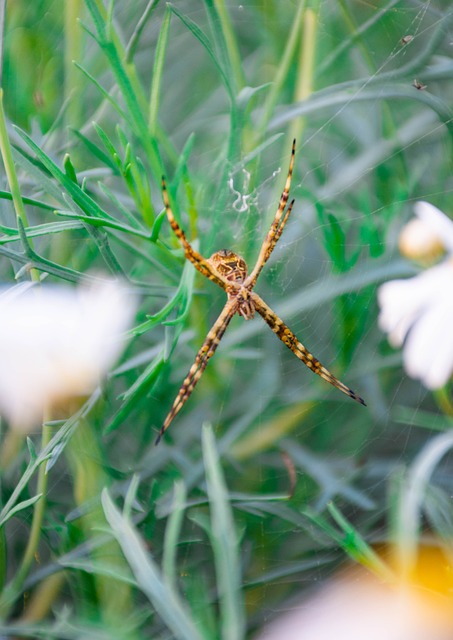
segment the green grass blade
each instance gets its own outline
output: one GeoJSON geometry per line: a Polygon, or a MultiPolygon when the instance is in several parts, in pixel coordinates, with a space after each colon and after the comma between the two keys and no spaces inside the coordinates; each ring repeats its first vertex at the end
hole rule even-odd
{"type": "MultiPolygon", "coordinates": [[[[61,222],[49,223],[26,228],[27,237],[34,237],[45,236],[71,230],[79,230],[84,228],[84,225],[78,221],[73,221],[69,222],[61,222]]],[[[20,239],[20,235],[17,229],[6,227],[0,225],[0,231],[6,234],[7,237],[0,237],[0,244],[5,244],[9,242],[15,242],[20,239]]]]}
{"type": "MultiPolygon", "coordinates": [[[[134,409],[136,409],[139,403],[146,395],[155,383],[165,363],[163,349],[148,365],[144,371],[140,374],[132,385],[123,395],[123,402],[120,408],[106,426],[103,433],[107,434],[117,429],[120,425],[134,409]]],[[[150,421],[150,428],[153,422],[153,420],[151,416],[150,421]]]]}
{"type": "Polygon", "coordinates": [[[440,120],[447,128],[449,132],[453,137],[453,112],[447,103],[426,91],[418,91],[409,84],[386,83],[376,83],[369,87],[363,88],[361,87],[354,92],[347,88],[341,87],[327,92],[323,91],[315,93],[308,99],[289,107],[285,107],[269,124],[269,130],[279,129],[297,117],[315,113],[319,115],[319,111],[325,109],[332,109],[338,117],[339,107],[346,106],[355,102],[366,101],[374,104],[381,100],[399,100],[418,101],[430,108],[437,114],[440,120]]]}
{"type": "MultiPolygon", "coordinates": [[[[53,211],[55,207],[54,206],[33,198],[23,196],[22,199],[24,204],[28,204],[45,210],[53,211]]],[[[0,198],[5,200],[12,201],[12,194],[9,192],[0,190],[0,198]]]]}
{"type": "Polygon", "coordinates": [[[115,174],[119,174],[119,172],[117,164],[95,144],[78,130],[72,130],[72,132],[86,147],[91,153],[95,157],[104,165],[110,168],[115,174]]]}
{"type": "Polygon", "coordinates": [[[74,200],[74,201],[87,215],[96,215],[101,217],[106,215],[95,201],[82,190],[79,185],[73,182],[58,166],[25,132],[18,128],[14,128],[32,150],[43,165],[61,185],[74,200]]]}
{"type": "Polygon", "coordinates": [[[282,88],[287,78],[291,62],[295,55],[296,49],[299,43],[302,26],[302,21],[304,9],[306,4],[305,0],[300,0],[298,9],[293,21],[290,33],[286,43],[284,52],[280,63],[277,67],[277,72],[268,94],[265,100],[259,127],[260,137],[262,137],[274,112],[278,99],[281,94],[282,88]]]}
{"type": "Polygon", "coordinates": [[[148,239],[152,238],[150,232],[142,231],[131,227],[123,223],[108,219],[104,217],[87,216],[70,211],[55,210],[55,213],[61,216],[75,218],[85,223],[94,227],[104,227],[119,230],[130,235],[136,236],[140,238],[148,239]]]}
{"type": "Polygon", "coordinates": [[[241,58],[237,45],[237,41],[228,12],[225,6],[224,0],[204,0],[206,7],[215,44],[218,51],[218,56],[222,61],[222,65],[225,70],[227,75],[233,79],[232,86],[234,86],[234,93],[236,96],[245,84],[245,79],[242,67],[241,58]]]}
{"type": "Polygon", "coordinates": [[[154,10],[157,6],[160,0],[149,0],[148,4],[138,22],[132,34],[128,44],[126,48],[126,59],[129,64],[132,61],[142,33],[146,25],[154,10]]]}
{"type": "Polygon", "coordinates": [[[178,545],[186,503],[186,492],[184,483],[181,481],[176,481],[173,488],[174,489],[172,510],[168,519],[165,532],[162,567],[165,576],[168,583],[174,587],[176,586],[177,576],[176,562],[178,545]]]}
{"type": "Polygon", "coordinates": [[[26,470],[16,485],[8,500],[0,512],[0,528],[9,519],[11,510],[14,509],[21,494],[31,478],[40,465],[49,459],[52,455],[54,450],[67,442],[72,432],[77,426],[79,420],[87,416],[98,400],[100,396],[100,392],[98,388],[80,409],[71,417],[64,424],[52,438],[45,448],[39,454],[36,458],[32,458],[29,463],[26,470]]]}
{"type": "Polygon", "coordinates": [[[167,5],[162,23],[156,48],[151,87],[150,95],[149,114],[149,128],[151,135],[156,136],[157,132],[157,124],[160,98],[161,94],[161,85],[166,51],[167,47],[171,17],[171,8],[167,5]]]}
{"type": "Polygon", "coordinates": [[[212,45],[207,37],[199,27],[187,16],[182,13],[173,5],[169,5],[173,12],[189,30],[205,49],[215,66],[219,72],[225,87],[231,99],[234,100],[234,92],[229,78],[219,61],[212,45]]]}
{"type": "Polygon", "coordinates": [[[241,572],[240,549],[228,495],[211,426],[204,424],[202,431],[203,457],[205,466],[208,498],[209,496],[212,543],[215,563],[221,614],[221,636],[223,640],[239,640],[245,636],[245,622],[241,584],[241,572]]]}
{"type": "Polygon", "coordinates": [[[181,640],[202,640],[202,636],[197,629],[186,608],[179,596],[162,575],[160,569],[147,551],[145,543],[140,537],[137,531],[130,521],[117,509],[108,492],[105,488],[102,493],[102,503],[105,515],[114,535],[122,549],[124,555],[141,590],[153,605],[158,615],[177,638],[181,640]]]}
{"type": "Polygon", "coordinates": [[[154,138],[150,134],[144,114],[144,106],[145,102],[140,87],[130,66],[125,61],[125,55],[119,46],[120,39],[112,35],[106,27],[106,23],[95,0],[85,0],[88,9],[95,23],[98,34],[97,40],[108,60],[113,74],[126,104],[128,117],[124,120],[133,124],[136,134],[141,140],[148,154],[149,160],[156,175],[161,175],[161,163],[157,147],[154,138]]]}
{"type": "Polygon", "coordinates": [[[114,96],[109,93],[83,66],[76,62],[74,64],[81,72],[98,90],[104,98],[115,110],[119,114],[123,120],[127,121],[127,114],[119,105],[114,96]]]}

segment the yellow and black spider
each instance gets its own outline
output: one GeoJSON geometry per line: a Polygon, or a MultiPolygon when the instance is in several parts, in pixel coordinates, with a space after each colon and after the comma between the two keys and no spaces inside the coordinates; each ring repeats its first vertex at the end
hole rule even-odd
{"type": "Polygon", "coordinates": [[[286,183],[280,199],[279,207],[266,237],[261,247],[257,261],[251,273],[247,275],[247,266],[244,259],[231,251],[224,249],[217,252],[207,259],[193,249],[174,217],[169,201],[164,177],[162,177],[162,185],[163,199],[168,219],[173,230],[183,246],[186,258],[191,262],[199,272],[226,291],[228,298],[224,308],[209,332],[195,359],[161,428],[156,440],[156,446],[174,418],[188,399],[206,367],[209,360],[213,355],[233,316],[237,313],[246,320],[253,319],[256,310],[280,339],[308,368],[335,387],[356,401],[365,406],[364,400],[327,370],[307,349],[287,326],[253,290],[259,275],[270,256],[281,235],[293,207],[293,199],[286,209],[291,182],[294,163],[296,142],[294,139],[286,183]]]}

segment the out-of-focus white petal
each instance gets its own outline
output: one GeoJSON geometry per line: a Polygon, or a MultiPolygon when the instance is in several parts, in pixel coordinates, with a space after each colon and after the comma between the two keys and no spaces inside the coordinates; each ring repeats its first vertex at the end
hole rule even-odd
{"type": "Polygon", "coordinates": [[[411,377],[419,379],[430,389],[439,388],[447,382],[453,371],[453,333],[451,329],[453,324],[453,261],[450,259],[423,272],[411,279],[392,281],[381,286],[378,293],[378,298],[381,309],[379,320],[379,327],[389,334],[389,340],[393,346],[400,346],[406,341],[403,348],[405,369],[411,377]]]}
{"type": "Polygon", "coordinates": [[[453,273],[445,273],[445,263],[442,263],[411,278],[403,280],[395,280],[381,285],[378,291],[378,299],[381,310],[378,322],[381,329],[390,334],[389,338],[392,346],[401,346],[406,336],[408,331],[423,309],[439,299],[445,281],[450,279],[453,273]]]}
{"type": "Polygon", "coordinates": [[[378,291],[378,299],[381,311],[378,320],[379,327],[384,331],[389,334],[389,340],[392,345],[396,347],[401,346],[410,327],[418,315],[419,309],[419,302],[413,294],[414,286],[413,279],[391,281],[382,285],[378,291]]]}
{"type": "Polygon", "coordinates": [[[88,393],[93,389],[117,357],[122,347],[121,334],[126,330],[134,315],[135,305],[126,287],[115,280],[90,287],[76,289],[54,286],[45,286],[31,289],[18,296],[11,295],[11,290],[5,290],[0,297],[0,410],[10,421],[13,426],[25,430],[41,419],[43,410],[64,399],[88,393]]]}
{"type": "Polygon", "coordinates": [[[426,226],[430,228],[432,232],[438,236],[442,243],[449,252],[453,252],[453,221],[434,205],[424,201],[418,201],[414,206],[414,211],[417,217],[424,222],[426,226]]]}
{"type": "Polygon", "coordinates": [[[404,364],[407,372],[412,378],[420,379],[427,388],[432,389],[440,388],[446,384],[453,371],[453,333],[452,329],[453,317],[453,299],[450,295],[439,300],[437,304],[428,308],[416,323],[410,332],[404,350],[404,364]]]}

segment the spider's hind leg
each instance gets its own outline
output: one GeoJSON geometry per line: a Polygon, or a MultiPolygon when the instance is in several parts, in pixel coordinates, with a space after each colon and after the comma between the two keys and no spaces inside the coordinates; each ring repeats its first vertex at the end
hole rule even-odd
{"type": "Polygon", "coordinates": [[[367,405],[362,398],[337,378],[326,368],[321,363],[297,338],[293,332],[286,325],[255,292],[250,292],[256,309],[273,331],[279,338],[308,368],[326,381],[357,402],[365,406],[367,405]]]}

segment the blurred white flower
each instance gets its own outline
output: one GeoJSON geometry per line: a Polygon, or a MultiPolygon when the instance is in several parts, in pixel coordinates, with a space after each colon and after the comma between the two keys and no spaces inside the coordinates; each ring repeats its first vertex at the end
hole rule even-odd
{"type": "Polygon", "coordinates": [[[441,211],[430,203],[420,201],[415,204],[414,209],[416,217],[409,221],[402,230],[399,237],[399,244],[400,252],[406,257],[417,260],[425,261],[437,258],[446,251],[452,253],[453,251],[453,222],[441,211]]]}
{"type": "Polygon", "coordinates": [[[432,595],[426,587],[417,588],[413,585],[385,585],[368,575],[361,569],[342,578],[334,579],[322,590],[265,627],[255,640],[436,640],[450,640],[453,636],[453,624],[450,614],[450,602],[440,594],[432,595]]]}
{"type": "Polygon", "coordinates": [[[61,286],[15,287],[0,290],[0,412],[9,420],[12,427],[26,431],[42,419],[43,411],[66,399],[91,392],[118,356],[123,346],[121,334],[128,328],[135,311],[135,305],[125,285],[113,280],[88,287],[80,287],[76,289],[61,286]]]}
{"type": "MultiPolygon", "coordinates": [[[[418,202],[415,207],[415,212],[420,223],[424,225],[426,242],[423,244],[423,233],[418,234],[413,246],[419,250],[424,247],[423,257],[427,257],[434,246],[441,244],[449,255],[445,261],[422,272],[414,278],[391,281],[382,285],[378,292],[378,299],[381,310],[378,321],[381,329],[389,334],[389,341],[395,347],[403,346],[403,360],[406,371],[413,378],[420,379],[428,389],[437,389],[446,384],[453,372],[453,297],[451,293],[453,289],[453,222],[438,209],[426,202],[418,202]]],[[[406,251],[406,255],[411,255],[410,251],[406,251]]]]}

